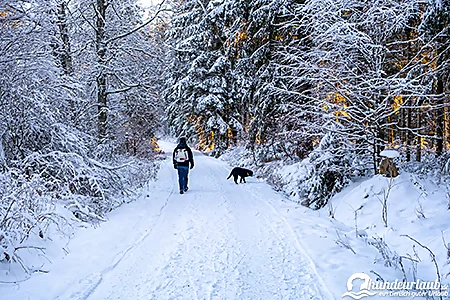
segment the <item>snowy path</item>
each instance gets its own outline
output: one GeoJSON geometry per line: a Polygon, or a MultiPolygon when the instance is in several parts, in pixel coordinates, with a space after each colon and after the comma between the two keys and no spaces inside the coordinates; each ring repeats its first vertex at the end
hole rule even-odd
{"type": "MultiPolygon", "coordinates": [[[[102,257],[95,257],[98,271],[74,281],[57,292],[59,299],[256,299],[327,299],[331,297],[316,273],[314,267],[287,222],[266,200],[273,192],[263,183],[251,178],[247,184],[237,185],[226,179],[230,168],[221,161],[195,153],[196,167],[190,174],[190,190],[184,195],[178,194],[177,178],[170,159],[163,163],[158,180],[149,191],[148,203],[157,195],[159,205],[151,206],[154,214],[136,216],[135,227],[141,229],[141,234],[121,250],[111,249],[115,254],[110,262],[97,263],[102,257]]],[[[148,207],[141,210],[148,214],[148,207]]],[[[165,144],[168,149],[174,145],[165,144]]]]}

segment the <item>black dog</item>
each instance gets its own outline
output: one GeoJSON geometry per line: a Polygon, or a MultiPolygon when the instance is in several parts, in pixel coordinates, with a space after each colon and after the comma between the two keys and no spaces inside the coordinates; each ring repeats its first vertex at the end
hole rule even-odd
{"type": "Polygon", "coordinates": [[[236,167],[234,168],[233,168],[230,174],[227,178],[227,180],[232,176],[234,177],[234,181],[237,185],[238,184],[237,180],[239,176],[240,178],[240,183],[242,183],[242,181],[246,184],[245,177],[252,176],[253,176],[253,171],[244,168],[236,167]]]}

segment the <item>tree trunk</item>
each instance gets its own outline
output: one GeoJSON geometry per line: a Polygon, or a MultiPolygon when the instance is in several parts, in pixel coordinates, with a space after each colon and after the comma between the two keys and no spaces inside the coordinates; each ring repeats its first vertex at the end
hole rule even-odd
{"type": "Polygon", "coordinates": [[[5,153],[4,151],[2,138],[3,134],[0,134],[0,168],[4,165],[6,161],[5,157],[5,153]]]}
{"type": "MultiPolygon", "coordinates": [[[[419,162],[421,161],[421,150],[422,140],[421,142],[422,136],[422,129],[421,131],[422,123],[422,113],[421,108],[420,108],[419,108],[417,114],[417,121],[416,125],[417,129],[416,148],[416,161],[419,162]]],[[[419,104],[418,102],[419,107],[421,106],[423,102],[422,100],[419,100],[419,104]]]]}
{"type": "MultiPolygon", "coordinates": [[[[57,47],[57,56],[59,60],[62,69],[65,76],[73,76],[73,66],[72,59],[70,38],[69,33],[67,22],[67,5],[66,1],[62,1],[57,4],[57,24],[60,40],[57,47]]],[[[68,100],[70,107],[70,117],[74,125],[76,125],[77,121],[76,104],[72,98],[68,100]]]]}
{"type": "Polygon", "coordinates": [[[107,97],[106,86],[107,80],[105,72],[105,57],[106,53],[105,44],[105,24],[106,10],[108,5],[105,0],[97,0],[96,15],[96,42],[97,60],[99,68],[99,73],[96,80],[97,88],[97,95],[98,117],[98,142],[103,143],[107,137],[107,97]]]}
{"type": "Polygon", "coordinates": [[[60,52],[59,54],[61,65],[64,71],[64,74],[69,75],[73,74],[72,58],[71,53],[71,46],[70,41],[67,24],[67,18],[66,11],[67,3],[64,1],[58,4],[58,19],[57,23],[62,44],[60,47],[60,52]]]}
{"type": "Polygon", "coordinates": [[[372,153],[374,173],[375,175],[378,174],[379,168],[378,170],[377,161],[377,143],[375,138],[373,141],[373,153],[372,153]]]}
{"type": "Polygon", "coordinates": [[[406,160],[407,162],[411,161],[411,154],[412,138],[412,134],[410,130],[412,129],[412,110],[411,108],[407,108],[406,110],[407,116],[407,123],[406,128],[407,126],[406,135],[406,146],[407,144],[406,151],[406,160]]]}
{"type": "Polygon", "coordinates": [[[438,97],[437,101],[437,105],[442,107],[437,110],[436,129],[436,138],[437,136],[436,145],[436,155],[438,156],[442,155],[444,146],[444,116],[445,112],[444,97],[444,87],[443,82],[440,75],[438,75],[439,77],[437,81],[436,92],[436,93],[438,97]]]}
{"type": "Polygon", "coordinates": [[[386,135],[384,129],[380,126],[378,127],[377,140],[377,156],[385,149],[386,135]]]}

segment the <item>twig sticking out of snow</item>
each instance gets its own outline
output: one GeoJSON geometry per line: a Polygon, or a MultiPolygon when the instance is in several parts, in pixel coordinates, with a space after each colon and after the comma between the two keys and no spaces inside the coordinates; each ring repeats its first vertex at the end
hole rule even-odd
{"type": "MultiPolygon", "coordinates": [[[[430,254],[431,259],[435,266],[437,275],[437,279],[441,284],[441,277],[438,264],[436,260],[436,256],[435,255],[429,248],[418,241],[410,236],[405,234],[406,235],[399,235],[408,238],[420,246],[424,249],[428,251],[430,254]]],[[[442,295],[438,298],[442,299],[442,295]]],[[[441,288],[439,288],[440,293],[441,292],[441,288]]]]}
{"type": "MultiPolygon", "coordinates": [[[[442,233],[442,238],[444,245],[444,246],[447,250],[447,263],[445,264],[450,264],[450,243],[447,244],[444,236],[444,232],[442,230],[441,235],[442,233]]],[[[450,275],[450,272],[446,274],[446,277],[450,275]]]]}
{"type": "Polygon", "coordinates": [[[342,245],[345,248],[350,250],[351,251],[356,255],[356,253],[350,245],[348,239],[344,241],[342,237],[340,235],[337,229],[336,230],[335,228],[338,239],[335,241],[338,245],[342,245]]]}
{"type": "Polygon", "coordinates": [[[361,205],[358,209],[354,210],[354,214],[355,226],[355,230],[356,238],[358,238],[359,234],[357,219],[358,215],[358,211],[362,209],[363,207],[363,205],[361,205]]]}
{"type": "MultiPolygon", "coordinates": [[[[403,274],[403,281],[406,282],[407,280],[407,275],[404,267],[403,260],[405,259],[410,260],[413,264],[413,270],[415,270],[416,269],[415,264],[420,261],[413,258],[402,256],[396,252],[391,250],[384,240],[380,237],[376,236],[371,238],[373,239],[368,243],[378,250],[384,261],[384,267],[392,267],[396,269],[401,270],[403,274]]],[[[413,271],[413,277],[415,278],[415,272],[413,271]]],[[[380,278],[382,279],[380,275],[374,273],[380,278]]]]}
{"type": "Polygon", "coordinates": [[[375,280],[385,282],[385,280],[376,272],[372,270],[369,272],[377,276],[377,279],[375,280]]]}
{"type": "Polygon", "coordinates": [[[376,193],[375,195],[379,201],[382,205],[382,219],[385,227],[388,227],[388,202],[390,195],[390,193],[394,185],[393,180],[393,178],[389,178],[388,180],[388,184],[387,189],[383,189],[383,199],[380,199],[376,193]]]}

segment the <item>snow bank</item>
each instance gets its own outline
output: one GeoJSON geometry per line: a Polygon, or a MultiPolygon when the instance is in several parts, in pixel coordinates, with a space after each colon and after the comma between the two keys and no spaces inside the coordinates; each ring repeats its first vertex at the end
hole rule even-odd
{"type": "MultiPolygon", "coordinates": [[[[435,254],[441,278],[443,284],[450,284],[450,279],[447,275],[450,271],[450,258],[443,241],[450,242],[450,212],[447,208],[448,200],[443,187],[435,184],[430,180],[421,180],[412,174],[402,173],[398,178],[390,179],[379,175],[352,183],[341,192],[332,197],[327,207],[316,211],[292,202],[281,201],[273,204],[287,220],[315,265],[319,274],[338,300],[346,290],[347,279],[353,274],[360,272],[369,274],[372,279],[390,281],[401,280],[413,281],[417,279],[428,281],[436,281],[436,269],[428,251],[407,237],[406,234],[428,248],[435,254]],[[382,202],[387,194],[387,228],[382,219],[382,202]]],[[[287,179],[295,180],[294,175],[298,166],[285,167],[287,179]]],[[[376,296],[370,299],[384,299],[376,296]]]]}
{"type": "MultiPolygon", "coordinates": [[[[369,238],[368,242],[373,241],[373,237],[380,237],[394,251],[401,257],[414,257],[419,258],[417,277],[424,280],[436,280],[436,269],[427,251],[404,235],[408,235],[430,248],[436,256],[437,261],[443,275],[447,274],[450,270],[447,265],[449,258],[443,239],[450,241],[450,213],[448,209],[448,201],[443,187],[438,186],[431,180],[420,180],[416,175],[404,173],[393,179],[379,175],[349,187],[334,197],[330,203],[333,207],[334,218],[352,228],[356,237],[356,228],[365,231],[369,238]],[[382,218],[383,203],[386,203],[387,216],[384,222],[382,218]]],[[[387,262],[382,256],[381,252],[373,259],[387,262]]],[[[407,271],[411,279],[415,274],[407,271]]]]}

